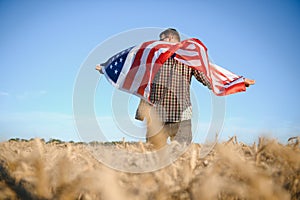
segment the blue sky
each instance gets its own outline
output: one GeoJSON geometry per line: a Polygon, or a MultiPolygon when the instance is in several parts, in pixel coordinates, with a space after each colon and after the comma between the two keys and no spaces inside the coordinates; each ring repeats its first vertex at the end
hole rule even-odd
{"type": "MultiPolygon", "coordinates": [[[[186,1],[111,1],[0,1],[0,141],[15,137],[24,138],[40,137],[45,139],[56,138],[64,140],[79,140],[78,134],[73,114],[73,94],[75,82],[82,66],[91,52],[109,38],[130,30],[153,27],[163,28],[174,27],[187,36],[199,38],[208,48],[209,55],[214,62],[237,74],[254,79],[258,82],[246,92],[226,97],[226,113],[221,138],[225,140],[236,134],[239,140],[250,143],[257,140],[260,135],[268,135],[285,143],[289,137],[300,135],[300,125],[298,77],[300,73],[299,65],[300,5],[299,1],[235,1],[231,0],[221,1],[214,0],[186,1]]],[[[93,77],[100,78],[95,94],[95,111],[99,125],[109,140],[118,140],[125,136],[127,140],[136,140],[124,133],[113,118],[111,99],[113,88],[94,71],[94,64],[90,69],[93,77]]],[[[199,109],[195,110],[200,116],[198,135],[194,140],[202,142],[199,135],[204,135],[210,122],[211,112],[211,97],[209,91],[194,80],[192,86],[199,109]]],[[[127,97],[131,99],[128,108],[129,115],[133,117],[138,99],[134,97],[127,97]]],[[[146,128],[132,119],[131,123],[137,125],[140,132],[146,128]]],[[[118,45],[127,49],[125,42],[118,45]]]]}

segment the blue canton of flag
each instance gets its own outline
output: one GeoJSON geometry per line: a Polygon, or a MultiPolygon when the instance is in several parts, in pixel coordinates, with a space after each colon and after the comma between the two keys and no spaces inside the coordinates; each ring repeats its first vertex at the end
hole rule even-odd
{"type": "Polygon", "coordinates": [[[104,64],[105,71],[106,73],[113,82],[116,83],[119,77],[120,73],[121,72],[125,62],[127,56],[129,52],[133,47],[131,47],[113,56],[105,63],[104,64]]]}

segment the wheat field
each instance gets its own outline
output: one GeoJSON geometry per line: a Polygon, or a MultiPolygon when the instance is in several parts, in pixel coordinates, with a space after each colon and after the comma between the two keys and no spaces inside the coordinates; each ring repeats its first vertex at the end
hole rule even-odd
{"type": "MultiPolygon", "coordinates": [[[[0,199],[41,199],[45,200],[52,199],[67,200],[80,199],[90,200],[94,199],[105,200],[186,200],[191,199],[195,200],[224,199],[276,199],[280,200],[291,199],[300,199],[300,154],[299,137],[292,138],[284,145],[272,139],[260,138],[258,144],[248,145],[238,141],[236,137],[232,137],[226,142],[216,144],[213,150],[205,157],[200,157],[201,145],[194,143],[188,147],[187,151],[171,164],[158,170],[145,173],[131,173],[115,170],[98,161],[88,150],[85,143],[64,142],[53,140],[46,142],[42,139],[22,140],[13,139],[0,143],[0,199]]],[[[123,141],[106,144],[98,144],[110,151],[117,149],[129,152],[138,152],[145,154],[153,150],[149,145],[141,142],[133,143],[123,141]]],[[[114,159],[121,165],[126,162],[116,155],[114,159]]]]}

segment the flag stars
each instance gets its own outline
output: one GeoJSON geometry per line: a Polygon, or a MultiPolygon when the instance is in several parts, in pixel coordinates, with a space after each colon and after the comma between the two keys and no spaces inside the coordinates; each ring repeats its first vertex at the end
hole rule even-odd
{"type": "Polygon", "coordinates": [[[123,67],[125,62],[128,55],[128,54],[132,48],[124,50],[123,51],[118,53],[118,54],[111,57],[110,58],[107,62],[108,63],[105,67],[106,74],[108,75],[109,79],[113,81],[115,83],[117,83],[119,77],[122,72],[123,67]]]}

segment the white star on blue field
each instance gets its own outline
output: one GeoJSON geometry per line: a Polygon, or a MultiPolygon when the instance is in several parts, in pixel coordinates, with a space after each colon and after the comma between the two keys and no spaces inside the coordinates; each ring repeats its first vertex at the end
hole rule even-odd
{"type": "Polygon", "coordinates": [[[125,60],[129,52],[132,48],[132,47],[125,50],[120,53],[117,54],[112,57],[105,63],[104,64],[105,71],[106,73],[114,83],[116,83],[121,72],[124,64],[123,60],[125,60]]]}

